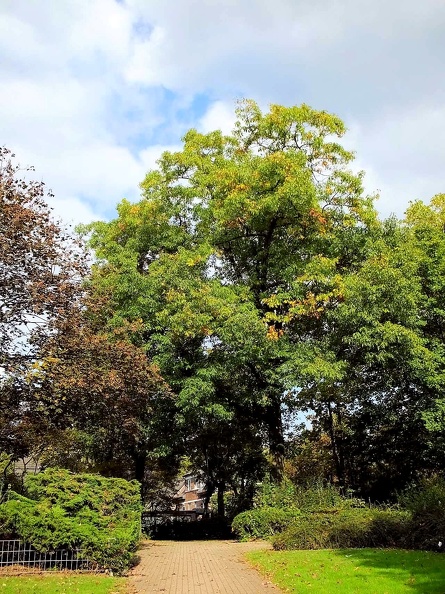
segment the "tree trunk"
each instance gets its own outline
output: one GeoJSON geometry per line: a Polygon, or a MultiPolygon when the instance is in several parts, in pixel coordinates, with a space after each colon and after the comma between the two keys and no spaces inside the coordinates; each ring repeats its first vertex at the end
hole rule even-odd
{"type": "Polygon", "coordinates": [[[334,418],[331,401],[327,403],[328,413],[328,428],[329,434],[331,441],[331,447],[338,481],[340,488],[344,488],[344,465],[336,434],[334,422],[334,418]]]}
{"type": "Polygon", "coordinates": [[[345,458],[344,438],[343,421],[341,406],[337,404],[336,408],[337,422],[338,428],[336,432],[337,446],[338,455],[339,461],[339,465],[341,477],[341,483],[340,485],[343,490],[345,489],[348,483],[348,475],[346,471],[345,458]]]}
{"type": "Polygon", "coordinates": [[[8,491],[8,487],[9,487],[7,479],[9,467],[13,464],[13,460],[12,455],[5,466],[4,465],[3,472],[3,477],[0,481],[0,503],[2,503],[4,498],[5,498],[8,491]]]}
{"type": "Polygon", "coordinates": [[[134,475],[136,480],[140,483],[141,487],[141,492],[142,500],[144,500],[145,482],[146,454],[135,453],[133,454],[134,468],[134,475]]]}
{"type": "Polygon", "coordinates": [[[259,409],[262,420],[268,431],[269,448],[272,459],[271,477],[274,482],[279,483],[282,481],[284,474],[284,456],[285,452],[282,420],[281,401],[281,393],[276,386],[271,386],[258,369],[253,364],[249,364],[249,367],[256,379],[258,386],[268,398],[268,405],[264,408],[259,409]]]}
{"type": "Polygon", "coordinates": [[[268,429],[269,446],[272,459],[272,463],[271,476],[273,481],[278,483],[282,481],[284,473],[284,452],[285,454],[282,420],[281,405],[280,398],[275,395],[270,397],[270,403],[266,410],[266,421],[268,429]]]}
{"type": "Polygon", "coordinates": [[[206,483],[206,494],[204,500],[204,517],[208,517],[209,513],[209,502],[211,497],[215,491],[215,484],[210,481],[206,483]]]}
{"type": "Polygon", "coordinates": [[[223,482],[219,482],[218,485],[217,501],[218,507],[217,514],[218,512],[218,517],[223,518],[225,517],[225,504],[224,499],[225,483],[223,482]]]}

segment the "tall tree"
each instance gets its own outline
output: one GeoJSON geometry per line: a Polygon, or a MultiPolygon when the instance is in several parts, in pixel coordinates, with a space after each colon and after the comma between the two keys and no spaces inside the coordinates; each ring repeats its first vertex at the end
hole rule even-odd
{"type": "Polygon", "coordinates": [[[63,448],[73,449],[76,439],[81,439],[80,455],[84,467],[107,475],[135,479],[141,483],[143,494],[150,482],[150,460],[167,457],[174,448],[174,408],[170,390],[142,350],[127,340],[124,332],[104,333],[94,327],[93,306],[84,300],[81,307],[72,308],[69,319],[62,319],[55,333],[45,344],[28,378],[32,393],[30,414],[51,435],[59,438],[62,448],[52,446],[52,455],[58,453],[63,462],[63,448]]]}
{"type": "Polygon", "coordinates": [[[45,201],[45,188],[42,182],[27,181],[18,165],[13,164],[14,155],[7,148],[0,148],[0,394],[2,409],[0,416],[0,449],[13,455],[23,455],[34,440],[31,428],[24,423],[29,393],[28,387],[23,380],[27,365],[37,357],[40,346],[52,332],[53,323],[79,295],[80,282],[86,269],[86,261],[80,245],[55,221],[45,201]]]}
{"type": "Polygon", "coordinates": [[[54,219],[45,201],[45,188],[43,182],[29,182],[20,176],[21,169],[11,161],[14,157],[8,149],[0,148],[0,264],[1,268],[0,283],[0,365],[10,370],[15,361],[19,362],[27,357],[32,357],[38,336],[48,329],[52,319],[56,317],[71,300],[86,269],[82,253],[78,245],[54,219]]]}
{"type": "MultiPolygon", "coordinates": [[[[311,362],[295,374],[295,365],[287,365],[298,350],[303,361],[302,342],[308,359],[308,340],[320,323],[317,314],[304,320],[312,329],[301,332],[301,342],[289,335],[289,322],[298,308],[318,307],[305,276],[329,264],[340,274],[361,260],[367,230],[377,221],[371,199],[363,196],[361,177],[347,170],[353,156],[332,139],[343,136],[346,128],[338,117],[303,106],[287,108],[275,105],[264,115],[252,100],[241,103],[233,135],[225,136],[218,131],[204,135],[192,130],[186,134],[182,151],[162,155],[157,169],[149,173],[142,184],[143,200],[136,205],[121,202],[115,222],[93,224],[91,243],[100,261],[96,273],[97,290],[111,293],[110,325],[119,325],[124,320],[142,319],[145,329],[137,337],[159,364],[163,374],[179,395],[179,402],[197,402],[196,414],[200,416],[201,394],[208,396],[206,405],[233,415],[238,405],[249,407],[261,431],[265,431],[272,456],[274,474],[279,479],[283,468],[284,444],[282,418],[285,394],[296,394],[288,386],[298,386],[311,362]],[[238,389],[229,391],[221,382],[199,381],[214,359],[221,359],[239,380],[238,389]]],[[[333,304],[339,299],[335,288],[321,299],[333,304]]],[[[325,357],[325,368],[333,366],[325,357]]]]}
{"type": "Polygon", "coordinates": [[[6,149],[0,150],[0,378],[0,449],[12,458],[38,452],[42,463],[55,463],[78,470],[86,467],[108,474],[138,479],[145,488],[151,467],[159,466],[156,461],[168,458],[170,445],[163,438],[173,427],[173,405],[169,389],[143,351],[127,340],[123,328],[118,332],[104,332],[101,317],[105,304],[92,299],[88,287],[89,262],[82,244],[55,221],[47,204],[44,183],[22,180],[20,168],[12,163],[14,156],[6,149]]]}
{"type": "Polygon", "coordinates": [[[395,220],[390,220],[368,233],[362,259],[339,276],[337,266],[329,261],[312,276],[301,279],[307,289],[310,281],[312,297],[309,301],[298,300],[289,325],[295,341],[302,341],[301,328],[307,329],[303,348],[295,351],[296,358],[290,360],[297,375],[302,367],[307,371],[300,376],[298,399],[308,410],[316,413],[313,423],[313,437],[317,441],[320,434],[328,435],[337,481],[343,486],[360,490],[362,494],[381,499],[388,497],[395,489],[403,488],[423,468],[431,467],[426,445],[427,433],[422,418],[422,412],[437,388],[440,377],[437,356],[424,332],[425,325],[422,310],[425,301],[419,268],[419,250],[413,243],[408,229],[395,220]],[[312,364],[312,373],[307,365],[308,357],[312,364]],[[326,301],[326,295],[337,296],[326,301]],[[304,324],[305,315],[309,323],[304,324]]]}
{"type": "Polygon", "coordinates": [[[443,456],[445,449],[445,424],[444,419],[445,401],[443,397],[443,385],[445,378],[445,295],[445,194],[438,194],[432,198],[428,205],[420,201],[412,203],[406,213],[405,222],[408,244],[416,257],[418,275],[422,290],[422,301],[419,310],[419,314],[423,327],[423,334],[430,349],[434,354],[436,365],[436,373],[434,381],[430,381],[430,399],[424,402],[424,419],[427,429],[431,432],[428,440],[428,451],[439,469],[443,469],[443,456]]]}

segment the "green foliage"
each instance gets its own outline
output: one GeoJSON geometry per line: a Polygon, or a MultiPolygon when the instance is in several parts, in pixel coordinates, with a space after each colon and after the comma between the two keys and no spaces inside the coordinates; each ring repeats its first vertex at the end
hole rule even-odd
{"type": "Polygon", "coordinates": [[[328,483],[315,483],[309,486],[298,485],[288,479],[284,479],[281,483],[275,483],[265,480],[260,487],[255,497],[254,502],[255,506],[260,508],[265,507],[273,507],[281,509],[297,509],[304,512],[309,511],[322,511],[328,509],[342,509],[354,507],[362,507],[364,502],[356,498],[346,498],[341,496],[338,490],[332,485],[328,483]]]}
{"type": "MultiPolygon", "coordinates": [[[[155,363],[174,394],[179,430],[196,471],[204,477],[210,492],[229,490],[242,493],[243,508],[266,469],[264,453],[268,445],[272,480],[282,481],[286,448],[283,427],[282,410],[312,414],[311,426],[295,445],[307,480],[315,474],[374,501],[388,500],[424,471],[440,468],[444,447],[444,406],[441,396],[445,377],[445,282],[445,195],[435,196],[429,206],[416,201],[409,209],[405,220],[378,221],[372,197],[364,195],[362,175],[348,170],[354,155],[338,144],[347,129],[337,116],[302,105],[289,107],[273,105],[264,114],[253,100],[240,102],[233,134],[188,132],[179,152],[165,152],[141,184],[142,198],[136,205],[122,200],[115,221],[94,223],[86,228],[96,256],[91,285],[94,295],[107,299],[99,320],[108,332],[128,329],[128,336],[155,363]],[[316,469],[310,458],[315,453],[316,469]]],[[[355,506],[357,502],[344,502],[333,492],[316,488],[304,493],[285,485],[263,497],[265,506],[316,509],[355,506]]]]}
{"type": "Polygon", "coordinates": [[[12,478],[14,474],[13,461],[12,456],[0,451],[0,503],[2,502],[6,495],[7,490],[12,478]]]}
{"type": "Polygon", "coordinates": [[[4,534],[14,534],[41,551],[48,551],[57,548],[83,548],[90,559],[97,562],[99,566],[121,572],[128,567],[140,537],[141,527],[141,506],[139,484],[121,479],[112,479],[94,475],[81,474],[75,475],[63,470],[48,469],[44,472],[26,477],[25,486],[27,497],[12,495],[7,502],[0,506],[0,531],[4,534]]]}
{"type": "MultiPolygon", "coordinates": [[[[274,476],[282,479],[284,442],[281,413],[286,388],[317,382],[341,380],[346,364],[319,338],[326,311],[335,310],[343,299],[343,277],[350,263],[361,262],[368,231],[378,225],[371,198],[363,195],[362,176],[347,169],[354,156],[337,142],[345,133],[345,124],[336,116],[304,105],[289,107],[273,105],[263,114],[255,101],[244,101],[239,104],[234,132],[226,137],[219,130],[205,135],[190,129],[179,152],[165,152],[142,183],[142,200],[135,205],[124,200],[118,207],[118,217],[108,223],[95,223],[86,228],[97,257],[93,278],[94,290],[110,299],[105,317],[107,326],[114,328],[140,321],[139,329],[132,337],[159,367],[162,375],[176,393],[179,413],[187,432],[187,446],[195,466],[209,483],[219,483],[240,491],[247,485],[251,491],[265,465],[257,464],[267,439],[274,476]],[[244,440],[253,454],[240,460],[231,442],[244,440]]],[[[286,394],[294,407],[299,402],[291,390],[286,394]]]]}
{"type": "Polygon", "coordinates": [[[407,530],[409,523],[409,513],[400,511],[363,508],[320,513],[304,514],[294,520],[287,529],[271,538],[275,550],[291,549],[303,549],[385,547],[404,546],[407,530]]]}
{"type": "MultiPolygon", "coordinates": [[[[127,478],[136,477],[151,498],[158,488],[148,475],[162,477],[186,448],[192,467],[206,482],[207,493],[232,491],[235,495],[226,511],[246,509],[267,469],[279,486],[264,483],[254,502],[258,509],[314,511],[345,510],[362,505],[358,500],[342,499],[334,488],[318,486],[303,489],[282,481],[286,454],[294,447],[294,480],[307,483],[317,476],[375,501],[388,500],[421,474],[441,469],[445,447],[445,401],[442,397],[445,378],[445,194],[438,194],[429,203],[413,202],[403,220],[378,221],[372,197],[364,195],[362,175],[348,170],[354,155],[339,144],[347,128],[337,116],[304,105],[288,107],[273,105],[264,114],[254,101],[240,102],[233,134],[188,132],[178,152],[165,152],[141,184],[142,196],[138,203],[120,202],[115,220],[84,226],[96,256],[76,323],[65,305],[79,302],[78,280],[87,268],[71,249],[56,267],[47,265],[61,257],[66,241],[60,229],[49,224],[49,212],[43,202],[43,185],[20,182],[6,150],[0,151],[4,179],[13,192],[0,192],[3,207],[0,225],[6,240],[3,261],[10,273],[2,291],[11,307],[0,334],[0,360],[15,362],[17,341],[30,313],[47,312],[51,339],[36,330],[28,344],[37,359],[24,382],[23,369],[0,379],[0,445],[7,453],[6,463],[35,449],[44,452],[42,464],[100,471],[127,478]],[[282,411],[290,414],[302,412],[311,416],[311,426],[301,430],[291,449],[285,440],[282,411]]],[[[413,511],[413,539],[425,546],[441,529],[440,510],[431,504],[428,518],[413,511]]],[[[0,499],[11,478],[0,457],[0,499]]],[[[84,502],[74,495],[65,513],[78,513],[84,502]]]]}
{"type": "Polygon", "coordinates": [[[296,485],[289,480],[285,480],[278,484],[268,481],[264,481],[256,494],[254,501],[256,507],[252,510],[244,512],[236,516],[232,524],[233,531],[243,539],[252,538],[268,538],[284,531],[292,530],[295,526],[300,524],[306,528],[306,518],[309,523],[317,518],[329,518],[337,514],[364,507],[364,502],[355,498],[346,498],[341,496],[336,488],[330,484],[316,483],[308,487],[296,485]]]}
{"type": "Polygon", "coordinates": [[[362,499],[342,497],[333,486],[318,484],[305,488],[284,480],[280,486],[269,482],[263,483],[255,498],[256,508],[235,517],[232,526],[235,533],[242,538],[270,538],[275,549],[304,549],[361,547],[401,547],[443,551],[445,530],[445,478],[438,476],[433,476],[406,490],[399,498],[400,507],[395,508],[367,507],[362,499]]]}
{"type": "MultiPolygon", "coordinates": [[[[232,491],[225,491],[223,496],[224,500],[224,504],[225,516],[230,523],[236,515],[245,510],[246,501],[243,501],[239,494],[236,494],[232,491]]],[[[218,494],[216,491],[211,497],[209,502],[209,506],[211,510],[218,511],[218,494]]]]}
{"type": "Polygon", "coordinates": [[[290,480],[286,479],[279,483],[275,483],[267,479],[265,479],[258,488],[254,500],[254,506],[258,508],[265,507],[273,507],[278,509],[289,508],[299,508],[296,496],[297,488],[290,480]]]}
{"type": "Polygon", "coordinates": [[[244,540],[254,538],[268,538],[280,532],[289,526],[292,522],[300,513],[297,509],[286,509],[271,507],[264,507],[243,512],[237,515],[232,522],[232,531],[239,537],[244,540]]]}
{"type": "Polygon", "coordinates": [[[409,547],[431,550],[444,550],[445,542],[445,479],[440,476],[435,476],[430,478],[424,479],[418,485],[410,487],[401,495],[400,500],[401,505],[411,512],[411,525],[409,533],[409,547]],[[439,547],[439,542],[443,543],[439,547]]]}

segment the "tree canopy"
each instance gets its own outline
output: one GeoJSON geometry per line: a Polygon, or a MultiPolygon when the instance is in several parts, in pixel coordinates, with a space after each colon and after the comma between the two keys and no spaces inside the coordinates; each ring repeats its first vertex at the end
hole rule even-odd
{"type": "Polygon", "coordinates": [[[79,245],[53,218],[45,200],[45,185],[41,182],[29,181],[24,177],[25,173],[13,162],[14,156],[7,148],[0,148],[0,404],[0,450],[16,455],[28,452],[30,442],[37,440],[35,425],[26,420],[28,410],[29,392],[24,376],[28,365],[35,360],[42,345],[53,332],[55,322],[79,296],[79,286],[87,270],[87,264],[79,245]]]}
{"type": "MultiPolygon", "coordinates": [[[[291,107],[274,105],[264,114],[253,100],[240,102],[233,133],[187,131],[180,151],[164,153],[142,182],[138,203],[120,202],[115,219],[80,227],[96,257],[88,273],[80,249],[52,221],[43,204],[42,186],[15,180],[16,171],[3,155],[1,244],[5,253],[1,322],[7,329],[0,345],[3,366],[23,351],[16,341],[25,324],[42,315],[47,332],[30,334],[32,368],[26,367],[27,380],[18,391],[11,373],[0,392],[18,413],[25,399],[34,415],[32,427],[42,427],[105,473],[134,476],[144,483],[152,466],[163,460],[173,473],[182,455],[187,455],[194,470],[206,481],[208,498],[218,489],[220,513],[225,505],[221,494],[230,488],[241,507],[252,497],[255,485],[267,471],[278,482],[285,472],[297,481],[313,480],[314,474],[360,494],[383,500],[423,473],[441,468],[445,405],[442,396],[444,373],[444,195],[435,196],[430,204],[412,203],[404,219],[379,220],[372,197],[363,192],[363,173],[352,170],[354,155],[340,144],[346,129],[339,117],[304,105],[291,107]]],[[[70,467],[75,462],[59,448],[51,454],[70,467]]],[[[2,426],[14,427],[14,413],[2,426]]]]}
{"type": "Polygon", "coordinates": [[[103,302],[93,299],[88,284],[89,258],[81,242],[54,219],[45,201],[45,185],[21,178],[21,169],[12,162],[14,155],[2,148],[0,164],[0,264],[1,268],[0,301],[0,450],[11,460],[35,454],[41,465],[54,464],[77,470],[100,470],[103,474],[136,478],[145,486],[151,458],[155,467],[157,458],[169,456],[171,447],[165,437],[172,428],[173,408],[170,390],[144,352],[130,341],[122,328],[115,332],[106,331],[101,322],[103,302]]]}
{"type": "MultiPolygon", "coordinates": [[[[354,156],[336,141],[346,130],[338,117],[303,106],[287,108],[275,105],[264,115],[253,101],[240,104],[233,134],[187,132],[182,151],[164,154],[142,183],[142,200],[134,205],[124,200],[118,207],[118,219],[90,226],[90,243],[99,258],[94,274],[95,290],[110,295],[109,326],[141,319],[142,329],[132,338],[147,350],[177,395],[181,417],[204,420],[206,426],[225,421],[227,434],[233,435],[233,419],[255,419],[255,439],[270,449],[273,475],[282,476],[285,450],[282,415],[287,410],[313,411],[329,435],[338,481],[347,482],[342,418],[365,409],[366,405],[432,372],[435,361],[424,342],[417,316],[421,288],[415,280],[415,262],[401,248],[394,250],[392,245],[402,240],[402,232],[378,221],[372,198],[363,193],[362,176],[348,169],[354,156]]],[[[240,436],[249,425],[244,420],[238,428],[240,436]]]]}

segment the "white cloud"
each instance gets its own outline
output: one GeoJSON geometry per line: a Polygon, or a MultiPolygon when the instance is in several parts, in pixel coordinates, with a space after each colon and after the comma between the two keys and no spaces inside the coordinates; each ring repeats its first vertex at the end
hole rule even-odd
{"type": "Polygon", "coordinates": [[[358,158],[355,165],[366,171],[366,187],[370,192],[378,190],[381,195],[377,206],[383,215],[388,215],[393,212],[401,216],[411,201],[419,199],[427,201],[434,195],[445,191],[445,183],[442,172],[445,149],[445,108],[424,105],[395,112],[391,111],[375,119],[370,125],[354,124],[347,138],[348,147],[353,147],[357,150],[358,158]]]}
{"type": "Polygon", "coordinates": [[[234,111],[234,105],[223,101],[216,101],[211,104],[209,108],[199,122],[198,129],[205,133],[206,133],[216,130],[220,130],[225,134],[230,134],[234,128],[235,121],[236,119],[234,111]]]}
{"type": "Polygon", "coordinates": [[[157,162],[165,151],[173,152],[180,151],[183,145],[178,144],[176,145],[154,145],[147,148],[141,151],[140,156],[141,163],[143,164],[144,171],[146,172],[157,167],[157,162]]]}
{"type": "Polygon", "coordinates": [[[147,84],[156,83],[173,89],[200,91],[207,88],[217,89],[221,92],[247,88],[272,100],[275,91],[298,90],[298,82],[313,78],[328,68],[341,72],[353,68],[353,74],[358,75],[363,66],[369,70],[361,74],[375,76],[375,69],[385,70],[385,59],[391,63],[394,54],[403,61],[404,52],[417,40],[415,51],[421,54],[425,41],[425,33],[438,32],[445,23],[445,3],[441,0],[403,0],[364,2],[353,0],[319,0],[309,3],[303,0],[258,0],[253,8],[252,3],[246,0],[226,0],[220,3],[213,0],[181,0],[172,11],[171,4],[162,0],[129,0],[128,5],[144,17],[154,28],[151,37],[136,48],[132,59],[134,63],[129,69],[134,80],[147,84]]]}
{"type": "Polygon", "coordinates": [[[160,27],[156,26],[152,32],[149,39],[139,42],[134,45],[132,54],[124,73],[127,80],[131,83],[135,82],[147,85],[162,85],[166,82],[171,82],[165,79],[165,72],[159,71],[159,65],[162,61],[162,56],[165,40],[165,31],[160,27]]]}
{"type": "Polygon", "coordinates": [[[367,185],[382,189],[381,211],[403,210],[411,197],[427,196],[440,190],[440,173],[445,134],[445,80],[441,73],[444,51],[445,3],[441,0],[403,0],[364,2],[353,0],[275,0],[257,0],[254,7],[248,0],[182,0],[173,6],[164,0],[48,0],[41,2],[3,0],[0,4],[0,143],[11,147],[23,163],[36,165],[38,173],[56,193],[56,207],[68,217],[108,216],[121,197],[137,198],[139,183],[165,147],[151,143],[177,143],[185,125],[207,131],[219,128],[228,133],[232,127],[235,100],[244,96],[255,98],[260,104],[275,103],[294,104],[304,101],[320,109],[336,112],[357,129],[350,138],[368,175],[367,185]],[[211,97],[210,105],[193,111],[195,97],[211,97]],[[151,132],[161,126],[164,137],[151,139],[151,132]]]}
{"type": "MultiPolygon", "coordinates": [[[[125,110],[126,98],[133,109],[138,92],[121,84],[122,71],[131,52],[133,16],[125,6],[110,0],[50,0],[38,6],[17,0],[3,15],[0,9],[0,52],[5,58],[2,69],[2,90],[0,94],[0,141],[13,149],[21,163],[35,165],[36,172],[57,195],[51,203],[56,212],[67,220],[89,220],[94,217],[107,215],[125,194],[137,197],[138,185],[145,173],[145,168],[136,151],[122,145],[111,125],[110,105],[116,95],[125,110]]],[[[148,125],[156,119],[153,102],[145,101],[138,109],[148,125]]]]}
{"type": "Polygon", "coordinates": [[[56,219],[60,220],[65,224],[73,227],[80,223],[87,223],[99,220],[102,218],[101,213],[97,211],[87,203],[75,197],[66,197],[62,199],[49,199],[48,202],[49,206],[53,209],[53,214],[56,219]]]}
{"type": "MultiPolygon", "coordinates": [[[[71,52],[78,58],[85,58],[89,61],[92,52],[99,52],[111,63],[124,65],[130,50],[133,19],[131,12],[122,4],[108,0],[73,1],[69,2],[73,19],[67,26],[68,44],[71,52]]],[[[65,3],[55,0],[58,5],[65,3]]]]}
{"type": "Polygon", "coordinates": [[[67,68],[66,58],[91,61],[93,51],[111,61],[118,62],[125,58],[129,50],[132,22],[132,14],[124,5],[111,0],[47,0],[43,3],[31,2],[27,0],[16,0],[1,5],[2,20],[9,19],[13,24],[10,36],[12,42],[21,53],[31,62],[36,61],[36,56],[27,52],[29,42],[40,45],[40,58],[52,49],[53,68],[67,68]],[[20,32],[27,33],[26,37],[17,38],[15,34],[20,32]]]}
{"type": "Polygon", "coordinates": [[[56,151],[48,151],[43,154],[28,152],[24,149],[16,152],[23,165],[34,164],[36,172],[30,177],[44,180],[47,187],[55,194],[55,198],[49,202],[60,217],[67,221],[84,222],[110,216],[114,213],[117,203],[124,198],[136,201],[139,197],[139,184],[144,178],[148,170],[156,166],[156,161],[165,150],[177,150],[180,146],[163,146],[157,145],[143,150],[133,156],[128,149],[110,144],[92,142],[87,146],[78,145],[69,147],[61,154],[56,151]],[[75,194],[68,194],[69,189],[73,189],[75,194]]]}

